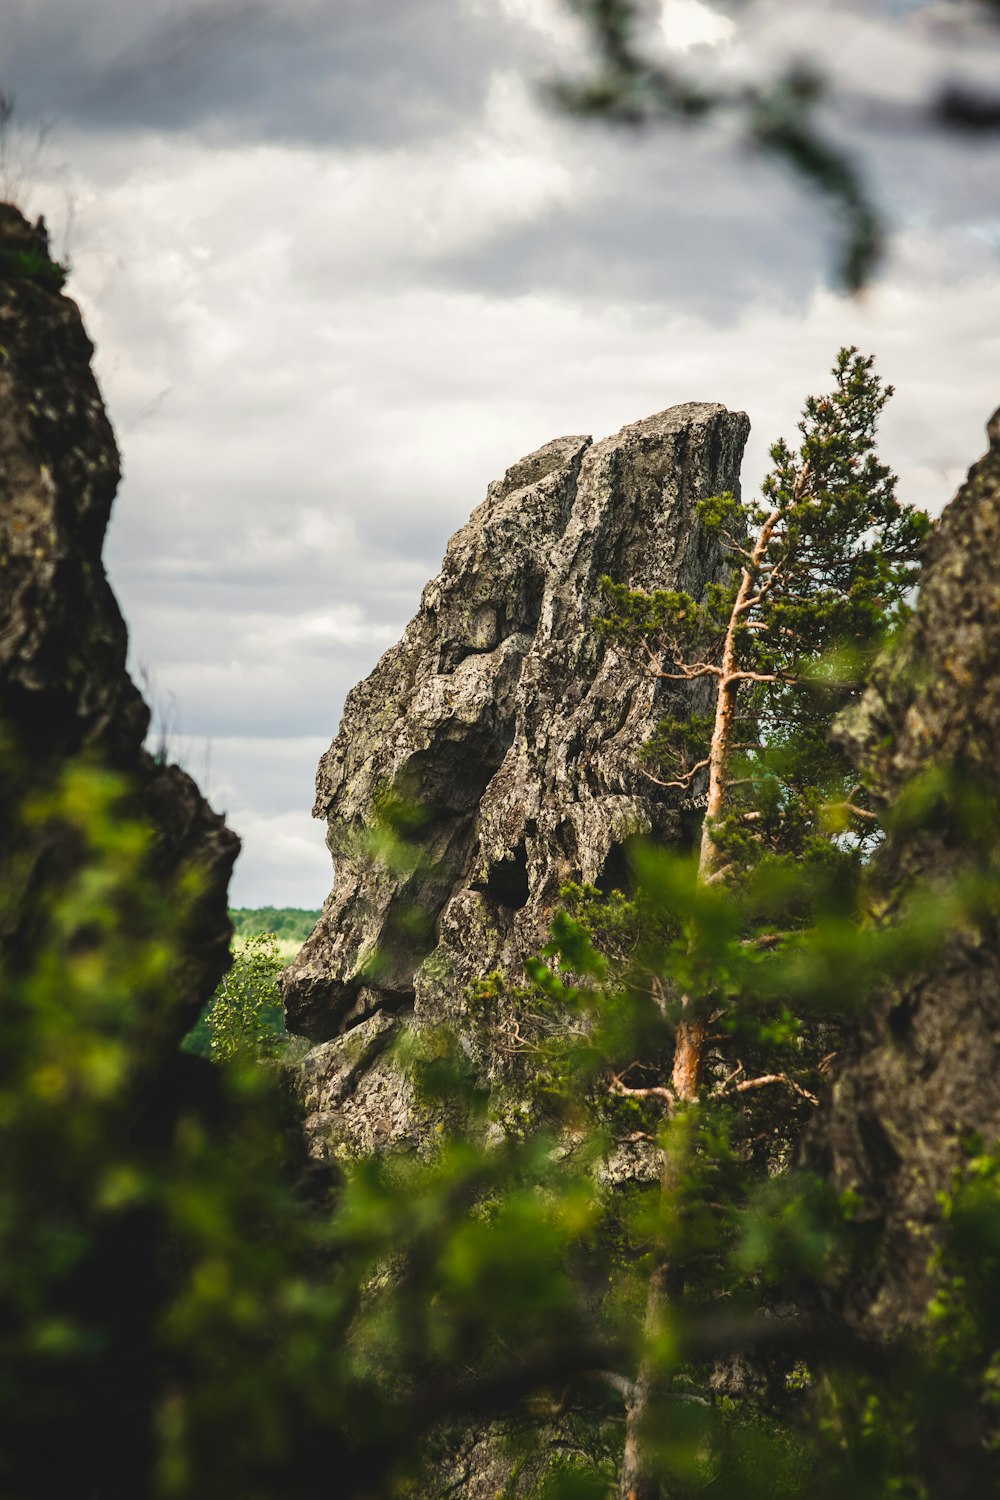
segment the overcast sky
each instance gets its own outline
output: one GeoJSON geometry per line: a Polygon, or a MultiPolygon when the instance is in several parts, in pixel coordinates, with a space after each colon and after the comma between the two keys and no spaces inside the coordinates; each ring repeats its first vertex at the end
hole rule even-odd
{"type": "Polygon", "coordinates": [[[904,497],[939,510],[984,445],[983,424],[1000,401],[1000,152],[894,126],[873,134],[866,92],[904,109],[945,76],[1000,77],[994,36],[955,28],[960,6],[916,0],[766,0],[727,7],[666,0],[658,40],[691,67],[730,73],[816,52],[851,94],[831,126],[866,147],[873,183],[893,221],[893,254],[863,301],[844,299],[830,284],[834,242],[825,208],[717,132],[627,136],[555,117],[542,102],[539,79],[577,60],[581,41],[562,0],[279,0],[5,0],[0,17],[0,85],[14,93],[22,127],[9,144],[6,186],[32,215],[44,211],[97,349],[96,365],[126,469],[105,556],[131,632],[131,659],[171,745],[245,841],[232,889],[233,904],[320,905],[332,883],[322,826],[310,820],[315,764],[337,729],[344,695],[400,633],[452,534],[511,462],[562,432],[604,434],[679,401],[712,400],[748,411],[753,425],[743,487],[759,483],[773,439],[792,436],[804,395],[823,389],[837,347],[851,341],[872,352],[898,391],[884,422],[883,452],[900,474],[904,497]],[[32,126],[52,122],[40,151],[32,126]]]}

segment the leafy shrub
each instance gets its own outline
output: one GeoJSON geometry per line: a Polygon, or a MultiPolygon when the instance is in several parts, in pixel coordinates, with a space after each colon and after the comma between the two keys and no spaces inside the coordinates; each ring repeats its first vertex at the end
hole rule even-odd
{"type": "Polygon", "coordinates": [[[238,1057],[263,1059],[277,1057],[286,1044],[282,1008],[277,979],[284,965],[275,935],[269,932],[259,932],[235,946],[232,968],[223,978],[205,1011],[185,1043],[188,1050],[220,1062],[230,1061],[238,1057]]]}

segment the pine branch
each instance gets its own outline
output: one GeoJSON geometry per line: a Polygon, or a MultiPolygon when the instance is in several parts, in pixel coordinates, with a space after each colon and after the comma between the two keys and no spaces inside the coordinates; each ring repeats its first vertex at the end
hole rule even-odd
{"type": "Polygon", "coordinates": [[[819,1097],[807,1090],[784,1072],[761,1075],[735,1083],[737,1076],[744,1071],[742,1062],[733,1073],[711,1091],[711,1097],[721,1097],[731,1092],[742,1093],[773,1085],[784,1085],[817,1108],[820,1103],[819,1097]]]}
{"type": "Polygon", "coordinates": [[[678,779],[668,781],[658,777],[644,768],[640,768],[642,774],[650,781],[657,786],[670,789],[674,788],[684,790],[690,787],[696,775],[708,766],[709,762],[707,758],[698,762],[678,779]]]}

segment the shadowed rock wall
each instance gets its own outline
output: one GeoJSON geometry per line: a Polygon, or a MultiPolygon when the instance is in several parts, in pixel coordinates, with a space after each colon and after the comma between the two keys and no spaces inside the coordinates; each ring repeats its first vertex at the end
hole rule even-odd
{"type": "Polygon", "coordinates": [[[0,903],[0,950],[8,963],[33,939],[29,928],[44,910],[46,882],[73,861],[72,849],[13,847],[16,810],[28,793],[50,784],[66,764],[81,754],[130,778],[135,814],[154,831],[154,876],[167,884],[182,870],[197,867],[205,889],[182,936],[176,1014],[170,1019],[175,1041],[185,1034],[229,965],[228,879],[240,842],[206,803],[192,779],[176,766],[159,764],[142,749],[150,712],[126,672],[127,631],[101,562],[103,541],[120,474],[116,445],[90,365],[93,350],[75,303],[61,293],[62,274],[50,260],[47,237],[10,205],[0,205],[0,731],[5,771],[0,790],[0,866],[18,869],[17,889],[5,888],[0,903]]]}
{"type": "MultiPolygon", "coordinates": [[[[869,1231],[863,1251],[843,1276],[840,1310],[856,1328],[886,1336],[921,1320],[933,1289],[927,1265],[941,1213],[937,1193],[947,1190],[963,1158],[961,1141],[976,1131],[990,1147],[1000,1138],[1000,937],[995,920],[964,921],[942,946],[938,959],[883,994],[844,1055],[835,1082],[808,1140],[807,1159],[842,1190],[853,1189],[869,1231]]],[[[995,804],[1000,796],[1000,418],[998,411],[987,427],[991,445],[943,515],[929,543],[916,610],[900,650],[881,662],[859,704],[839,725],[840,737],[872,790],[891,807],[915,779],[939,769],[952,783],[930,820],[897,828],[878,857],[876,886],[883,918],[891,922],[913,883],[941,882],[943,889],[992,851],[975,849],[976,829],[964,824],[956,794],[973,790],[995,804]]]]}
{"type": "MultiPolygon", "coordinates": [[[[406,1087],[383,1053],[400,1026],[446,1022],[471,1035],[466,987],[497,967],[516,979],[524,957],[541,946],[561,884],[571,880],[609,886],[623,883],[626,841],[639,834],[674,842],[687,836],[682,812],[639,770],[638,753],[664,711],[665,692],[633,657],[599,639],[592,626],[602,574],[645,589],[675,586],[698,592],[720,569],[719,553],[694,520],[695,501],[737,486],[748,420],[717,405],[689,403],[650,417],[595,445],[586,437],[559,438],[511,467],[449,544],[441,572],[424,590],[420,609],[400,640],[347,699],[340,731],[319,767],[314,815],[325,818],[337,874],[323,916],[283,980],[288,1027],[320,1044],[305,1061],[310,1136],[320,1153],[339,1142],[364,1148],[417,1134],[406,1087]],[[363,838],[387,793],[398,794],[423,808],[419,868],[408,874],[371,858],[363,838]]],[[[480,1064],[490,1069],[488,1038],[480,1064]]]]}

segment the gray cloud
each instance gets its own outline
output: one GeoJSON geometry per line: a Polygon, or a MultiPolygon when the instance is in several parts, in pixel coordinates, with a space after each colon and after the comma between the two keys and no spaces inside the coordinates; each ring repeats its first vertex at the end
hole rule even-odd
{"type": "MultiPolygon", "coordinates": [[[[329,887],[329,859],[308,816],[316,757],[335,731],[343,697],[410,618],[451,534],[510,463],[560,432],[604,433],[680,400],[720,400],[752,415],[746,486],[763,476],[768,442],[793,432],[804,394],[823,388],[836,347],[850,341],[872,350],[899,393],[884,424],[886,458],[900,470],[908,497],[941,505],[982,445],[982,423],[1000,399],[1000,280],[991,228],[996,205],[987,159],[900,135],[880,140],[874,169],[902,231],[884,280],[864,302],[848,303],[822,287],[827,228],[823,208],[718,139],[669,133],[638,141],[555,120],[541,109],[527,76],[550,41],[544,0],[354,0],[264,9],[23,0],[0,17],[0,47],[22,106],[62,114],[59,153],[72,169],[39,174],[30,203],[58,229],[67,187],[75,203],[70,291],[81,299],[126,466],[106,556],[132,632],[132,662],[148,664],[173,744],[227,810],[247,843],[233,892],[240,904],[319,904],[329,887]]],[[[847,3],[810,7],[814,40],[868,20],[847,3]]],[[[869,31],[870,65],[886,73],[894,54],[869,31]]],[[[917,75],[908,51],[897,82],[904,93],[917,75]]],[[[783,8],[759,5],[762,26],[783,8]]]]}
{"type": "Polygon", "coordinates": [[[792,306],[802,306],[823,282],[833,226],[817,204],[805,211],[793,186],[775,179],[771,168],[710,141],[672,133],[630,141],[588,139],[588,176],[578,201],[553,206],[541,224],[514,225],[487,243],[436,262],[429,276],[436,284],[488,288],[498,295],[522,295],[532,290],[573,293],[587,299],[671,304],[680,302],[693,313],[719,324],[733,320],[747,301],[769,286],[792,306]]]}
{"type": "Polygon", "coordinates": [[[83,8],[72,0],[28,0],[11,8],[0,26],[4,78],[29,116],[56,114],[64,126],[108,130],[202,131],[245,142],[283,140],[314,144],[392,142],[452,129],[478,107],[490,66],[506,60],[528,65],[532,56],[524,33],[489,11],[452,0],[282,0],[202,0],[182,5],[161,0],[137,8],[120,0],[97,0],[83,8]]]}

